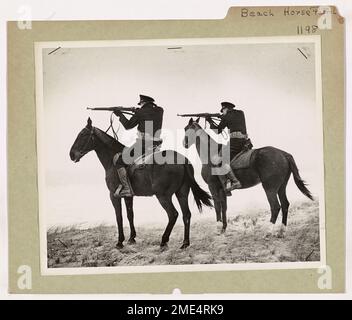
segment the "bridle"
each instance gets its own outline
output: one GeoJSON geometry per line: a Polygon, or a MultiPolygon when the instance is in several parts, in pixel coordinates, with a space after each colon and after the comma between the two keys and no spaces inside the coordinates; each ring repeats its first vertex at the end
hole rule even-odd
{"type": "Polygon", "coordinates": [[[189,143],[189,138],[187,134],[187,131],[189,130],[193,130],[196,135],[196,132],[200,129],[201,129],[199,125],[199,127],[195,125],[192,123],[189,128],[187,128],[185,138],[184,136],[184,141],[187,141],[187,145],[188,147],[190,146],[189,143]]]}
{"type": "Polygon", "coordinates": [[[82,157],[90,151],[89,149],[88,151],[88,145],[92,142],[94,141],[95,127],[93,127],[90,129],[89,130],[86,126],[83,130],[87,130],[91,132],[90,133],[89,137],[86,142],[83,148],[82,147],[82,151],[79,151],[81,155],[81,157],[82,157]]]}

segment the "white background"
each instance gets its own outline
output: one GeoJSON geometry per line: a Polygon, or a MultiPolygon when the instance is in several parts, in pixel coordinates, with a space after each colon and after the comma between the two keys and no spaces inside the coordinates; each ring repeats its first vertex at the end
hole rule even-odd
{"type": "MultiPolygon", "coordinates": [[[[107,1],[102,0],[93,4],[82,0],[74,1],[26,1],[25,3],[21,1],[1,2],[0,6],[1,18],[0,42],[1,54],[1,67],[0,84],[6,84],[6,20],[16,20],[21,19],[20,7],[24,5],[31,7],[33,20],[78,20],[121,19],[211,19],[224,18],[230,5],[246,6],[247,4],[261,6],[278,5],[277,1],[200,1],[193,0],[163,1],[131,1],[127,3],[121,0],[107,1]]],[[[7,294],[7,247],[6,174],[6,86],[2,85],[0,91],[1,107],[0,126],[1,131],[0,140],[1,171],[0,218],[1,264],[0,297],[5,299],[26,298],[31,296],[15,297],[7,294]]],[[[347,235],[347,287],[348,293],[344,295],[316,295],[319,299],[331,298],[338,299],[352,297],[351,278],[352,258],[351,254],[352,248],[352,232],[347,235]]],[[[348,1],[334,1],[330,0],[328,5],[337,5],[341,15],[346,18],[346,34],[351,34],[352,12],[352,3],[348,1]]],[[[198,295],[197,297],[225,299],[261,298],[261,295],[198,295]]],[[[320,1],[309,0],[311,1],[281,1],[279,5],[322,5],[320,1]]],[[[347,81],[349,81],[351,62],[351,43],[347,43],[347,65],[349,69],[347,81]]],[[[132,298],[127,295],[120,296],[114,295],[106,296],[90,295],[85,298],[132,298]]],[[[351,168],[347,167],[347,195],[351,193],[351,168]]],[[[280,295],[279,298],[313,298],[313,295],[280,295]]],[[[351,130],[347,131],[347,155],[351,153],[351,130]]],[[[347,226],[351,226],[349,197],[347,196],[347,226]]],[[[68,296],[37,296],[30,298],[68,298],[68,296]]],[[[348,106],[347,109],[347,126],[350,127],[351,113],[348,106]]],[[[347,92],[347,107],[350,103],[351,99],[351,92],[347,92]]],[[[162,298],[173,298],[173,296],[152,296],[162,298]]],[[[346,162],[351,163],[351,157],[347,156],[346,162]]],[[[145,298],[149,296],[137,295],[141,298],[145,298]]],[[[274,300],[279,296],[271,295],[274,300]]],[[[186,296],[191,299],[194,296],[186,296]]],[[[352,229],[347,227],[348,232],[352,229]]],[[[73,296],[78,298],[83,296],[73,296]]]]}

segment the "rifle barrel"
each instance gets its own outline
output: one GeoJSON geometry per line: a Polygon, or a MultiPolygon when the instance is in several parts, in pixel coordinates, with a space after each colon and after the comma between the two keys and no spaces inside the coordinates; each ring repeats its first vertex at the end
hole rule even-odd
{"type": "Polygon", "coordinates": [[[221,117],[221,114],[217,113],[200,113],[198,114],[177,114],[177,116],[184,117],[219,117],[217,118],[221,117]]]}
{"type": "Polygon", "coordinates": [[[87,110],[91,110],[106,111],[110,110],[113,111],[114,109],[114,107],[87,107],[87,110]]]}
{"type": "Polygon", "coordinates": [[[121,111],[119,112],[123,113],[130,115],[133,115],[134,113],[138,108],[130,107],[87,107],[87,110],[102,111],[113,111],[111,112],[117,111],[121,111]]]}

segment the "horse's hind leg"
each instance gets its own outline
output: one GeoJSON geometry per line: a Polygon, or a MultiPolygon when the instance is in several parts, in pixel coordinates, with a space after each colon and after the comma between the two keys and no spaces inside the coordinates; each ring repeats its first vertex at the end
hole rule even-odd
{"type": "Polygon", "coordinates": [[[283,237],[286,230],[287,225],[288,211],[290,203],[289,202],[286,195],[286,190],[287,182],[281,186],[278,192],[278,195],[280,200],[282,211],[282,225],[279,232],[278,236],[281,237],[283,237]]]}
{"type": "Polygon", "coordinates": [[[172,202],[171,196],[165,196],[157,195],[157,197],[162,207],[164,208],[168,215],[169,221],[162,237],[162,241],[160,245],[162,247],[166,246],[170,236],[172,230],[176,222],[178,215],[178,213],[172,202]]]}
{"type": "MultiPolygon", "coordinates": [[[[265,188],[265,186],[264,185],[264,189],[268,200],[270,205],[271,213],[271,217],[270,221],[272,224],[272,228],[271,232],[272,234],[274,227],[275,223],[276,223],[279,212],[281,208],[279,203],[277,194],[277,190],[265,188]]],[[[270,233],[269,234],[266,235],[269,235],[270,233]]]]}
{"type": "Polygon", "coordinates": [[[191,216],[191,212],[189,208],[188,199],[189,192],[190,188],[189,185],[183,185],[180,190],[176,193],[176,196],[179,202],[182,212],[183,216],[184,228],[184,238],[183,243],[181,247],[181,249],[183,249],[187,248],[190,244],[190,230],[191,216]]]}
{"type": "Polygon", "coordinates": [[[127,213],[127,217],[129,221],[130,229],[130,237],[128,241],[129,244],[133,244],[137,241],[135,241],[136,233],[134,224],[134,220],[133,201],[133,197],[125,197],[124,199],[127,213]]]}

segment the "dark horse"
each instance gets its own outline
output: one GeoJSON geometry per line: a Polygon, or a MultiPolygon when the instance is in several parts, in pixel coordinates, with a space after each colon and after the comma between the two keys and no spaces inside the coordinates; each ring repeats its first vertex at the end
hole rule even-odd
{"type": "MultiPolygon", "coordinates": [[[[147,164],[143,170],[134,170],[131,179],[132,187],[136,196],[150,196],[155,195],[167,213],[169,220],[161,241],[161,247],[166,246],[170,235],[178,217],[178,213],[172,202],[172,197],[175,193],[182,211],[184,226],[184,239],[181,249],[189,247],[190,241],[189,237],[190,229],[191,213],[188,204],[188,198],[189,192],[191,189],[200,212],[203,204],[207,206],[212,206],[211,200],[211,196],[198,185],[194,177],[194,170],[192,164],[185,158],[181,155],[173,151],[166,151],[179,159],[183,159],[182,164],[147,164]]],[[[116,153],[122,151],[125,146],[102,130],[92,126],[92,120],[89,118],[86,125],[78,135],[70,151],[70,157],[72,161],[77,162],[87,153],[94,150],[105,170],[106,176],[106,183],[110,193],[110,198],[115,210],[119,235],[117,247],[122,249],[124,240],[122,211],[121,206],[121,198],[115,198],[113,194],[119,184],[118,176],[113,165],[113,158],[116,153]]],[[[131,231],[129,243],[134,243],[136,235],[133,220],[133,197],[124,198],[131,231]]]]}
{"type": "MultiPolygon", "coordinates": [[[[286,195],[286,187],[291,174],[292,173],[296,184],[299,190],[312,201],[313,197],[300,176],[296,164],[292,155],[286,152],[273,147],[264,147],[253,151],[251,158],[251,162],[249,168],[243,169],[236,169],[235,173],[242,185],[243,189],[249,188],[261,183],[263,187],[270,205],[271,213],[271,217],[270,222],[275,225],[280,209],[282,210],[282,225],[278,235],[283,237],[287,223],[287,219],[289,206],[289,202],[286,195]]],[[[212,175],[212,169],[211,160],[214,155],[209,153],[218,151],[221,145],[218,145],[203,129],[196,120],[191,119],[185,129],[185,137],[183,143],[185,148],[189,148],[191,145],[195,144],[202,163],[202,169],[201,173],[203,178],[208,185],[213,198],[217,217],[217,221],[222,222],[222,232],[225,232],[227,225],[227,219],[226,215],[227,207],[227,198],[217,175],[212,175]]]]}

